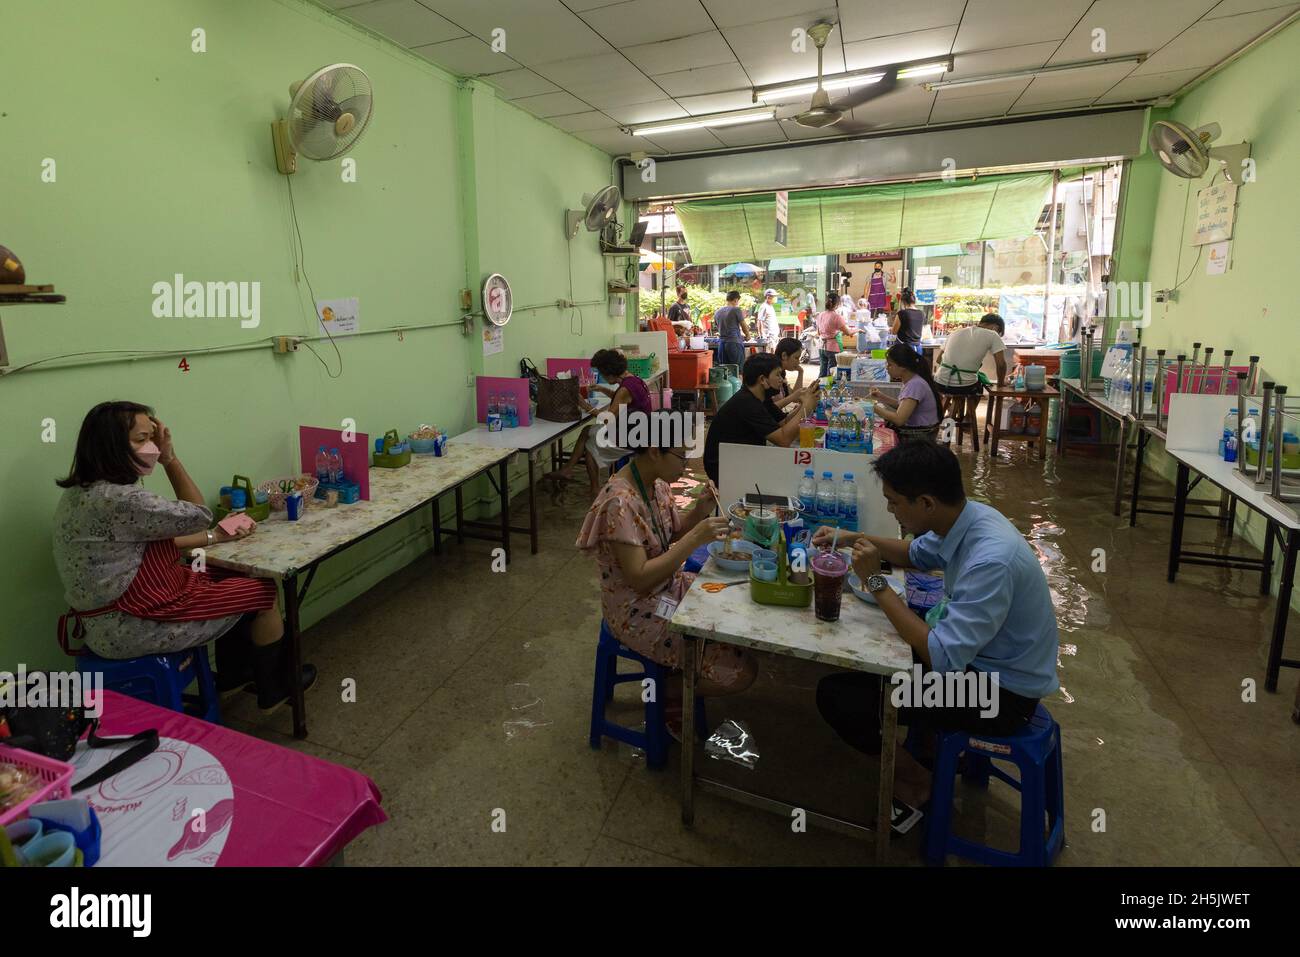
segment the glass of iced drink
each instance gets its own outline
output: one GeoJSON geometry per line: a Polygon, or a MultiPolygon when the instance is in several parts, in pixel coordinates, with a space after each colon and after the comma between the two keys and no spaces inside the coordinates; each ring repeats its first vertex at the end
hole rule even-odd
{"type": "Polygon", "coordinates": [[[821,551],[811,560],[814,582],[814,606],[816,618],[825,621],[838,621],[840,617],[842,589],[849,564],[841,554],[829,551],[821,551]]]}

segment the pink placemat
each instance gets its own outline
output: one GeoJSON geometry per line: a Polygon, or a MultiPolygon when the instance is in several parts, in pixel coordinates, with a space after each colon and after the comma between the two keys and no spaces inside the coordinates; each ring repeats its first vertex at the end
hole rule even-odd
{"type": "Polygon", "coordinates": [[[476,381],[476,420],[481,423],[486,422],[489,393],[494,393],[498,395],[509,394],[514,396],[518,413],[519,427],[529,426],[531,419],[529,400],[529,380],[524,378],[477,376],[476,381]]]}
{"type": "MultiPolygon", "coordinates": [[[[307,866],[324,864],[362,831],[387,820],[376,785],[365,774],[271,743],[106,690],[100,734],[115,737],[155,727],[161,739],[157,751],[82,793],[92,804],[103,828],[99,866],[307,866]],[[204,827],[198,831],[193,825],[195,810],[204,811],[204,827]]],[[[82,741],[71,762],[77,769],[74,782],[118,753],[119,748],[88,749],[82,741]]]]}
{"type": "Polygon", "coordinates": [[[304,474],[315,474],[315,457],[319,447],[324,446],[327,452],[337,447],[342,455],[345,480],[356,483],[360,488],[360,500],[369,500],[370,441],[368,433],[355,432],[352,436],[352,441],[344,441],[344,434],[341,430],[299,426],[301,466],[304,474]]]}
{"type": "Polygon", "coordinates": [[[571,371],[575,377],[592,368],[590,359],[546,358],[546,375],[553,379],[560,371],[571,371]]]}

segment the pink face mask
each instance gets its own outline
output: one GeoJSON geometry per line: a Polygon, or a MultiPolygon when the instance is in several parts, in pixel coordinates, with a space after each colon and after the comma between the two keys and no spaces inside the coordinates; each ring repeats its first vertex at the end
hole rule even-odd
{"type": "Polygon", "coordinates": [[[143,467],[138,461],[135,466],[137,472],[142,476],[151,474],[160,456],[160,450],[151,440],[134,450],[135,458],[144,463],[143,467]]]}

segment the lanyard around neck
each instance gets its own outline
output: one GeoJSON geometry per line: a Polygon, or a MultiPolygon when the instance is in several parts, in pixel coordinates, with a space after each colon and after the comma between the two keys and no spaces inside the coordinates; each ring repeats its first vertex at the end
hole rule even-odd
{"type": "Polygon", "coordinates": [[[655,532],[661,543],[664,552],[668,551],[670,542],[668,537],[662,529],[658,521],[656,505],[648,495],[637,465],[634,461],[631,465],[631,472],[637,488],[650,513],[651,521],[655,532]]]}

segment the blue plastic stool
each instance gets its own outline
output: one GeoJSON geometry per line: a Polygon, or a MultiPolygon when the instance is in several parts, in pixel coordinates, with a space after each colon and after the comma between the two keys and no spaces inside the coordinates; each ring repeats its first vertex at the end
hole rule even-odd
{"type": "MultiPolygon", "coordinates": [[[[599,750],[603,737],[609,737],[641,749],[645,752],[647,767],[658,769],[665,765],[670,737],[666,728],[662,696],[659,692],[664,686],[666,668],[622,645],[610,632],[606,623],[602,620],[596,656],[590,732],[590,746],[599,750]],[[606,704],[613,699],[616,685],[627,682],[640,682],[648,678],[654,682],[654,700],[645,703],[645,732],[637,731],[614,723],[605,718],[606,704]],[[618,658],[634,661],[642,666],[641,672],[617,673],[618,658]]],[[[697,696],[695,704],[695,719],[698,736],[705,737],[706,717],[703,699],[697,696]]]]}
{"type": "Polygon", "coordinates": [[[929,864],[942,865],[949,852],[988,865],[1048,866],[1064,844],[1063,775],[1059,726],[1041,703],[1027,726],[1009,737],[983,737],[964,732],[941,733],[934,767],[932,798],[925,844],[925,857],[929,864]],[[967,759],[962,779],[986,790],[991,776],[1000,779],[1021,793],[1020,849],[1015,853],[999,850],[952,835],[951,818],[958,758],[964,752],[967,759]],[[992,764],[991,757],[1015,763],[1020,768],[1020,782],[992,764]]]}
{"type": "Polygon", "coordinates": [[[189,712],[213,724],[220,721],[219,700],[205,644],[176,653],[118,660],[100,658],[88,652],[77,657],[78,671],[84,673],[102,672],[104,688],[175,711],[185,713],[185,702],[197,702],[197,710],[189,712]],[[183,695],[183,691],[197,678],[199,697],[183,695]]]}

